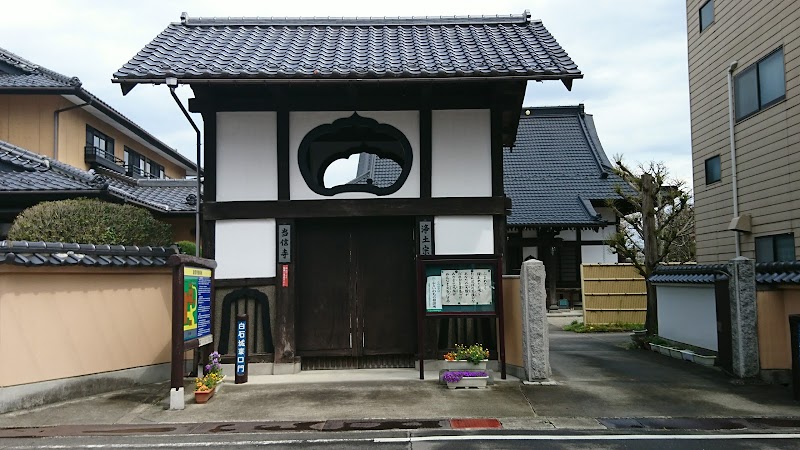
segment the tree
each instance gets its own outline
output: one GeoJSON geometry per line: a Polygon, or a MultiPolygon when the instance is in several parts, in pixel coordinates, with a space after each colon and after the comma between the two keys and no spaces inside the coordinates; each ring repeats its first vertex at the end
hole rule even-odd
{"type": "MultiPolygon", "coordinates": [[[[650,162],[646,165],[640,165],[636,171],[631,170],[620,157],[616,157],[614,171],[626,183],[615,188],[620,199],[610,201],[609,205],[621,219],[619,229],[606,242],[617,253],[630,261],[641,275],[648,279],[658,264],[666,262],[685,262],[695,258],[694,222],[693,207],[690,194],[684,182],[669,179],[668,169],[661,163],[650,162]]],[[[648,334],[654,334],[657,328],[657,302],[654,288],[647,282],[647,305],[646,326],[648,334]]]]}

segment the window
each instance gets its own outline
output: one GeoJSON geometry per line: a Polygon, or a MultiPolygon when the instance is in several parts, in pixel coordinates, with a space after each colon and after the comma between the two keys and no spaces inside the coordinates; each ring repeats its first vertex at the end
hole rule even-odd
{"type": "Polygon", "coordinates": [[[109,160],[114,161],[114,140],[110,138],[106,135],[87,125],[86,128],[86,143],[87,147],[94,147],[94,154],[95,154],[109,160]]]}
{"type": "Polygon", "coordinates": [[[700,9],[699,13],[700,19],[700,31],[703,31],[714,22],[714,5],[713,0],[708,0],[700,9]]]}
{"type": "Polygon", "coordinates": [[[126,169],[126,175],[138,178],[165,178],[164,166],[146,158],[137,152],[125,146],[124,153],[124,162],[126,169]]]}
{"type": "Polygon", "coordinates": [[[794,237],[792,233],[782,234],[755,238],[756,262],[770,262],[795,261],[795,248],[794,237]]]}
{"type": "Polygon", "coordinates": [[[745,69],[735,76],[734,86],[735,92],[735,106],[736,120],[741,120],[785,98],[785,74],[783,49],[779,48],[763,59],[745,69]]]}
{"type": "Polygon", "coordinates": [[[302,176],[311,190],[320,195],[331,196],[343,192],[366,192],[378,195],[388,195],[400,189],[408,177],[412,166],[413,154],[410,143],[403,133],[395,127],[353,114],[352,116],[336,120],[332,123],[320,125],[309,132],[300,143],[298,151],[298,165],[302,176]],[[358,158],[359,166],[369,161],[372,166],[377,161],[383,161],[379,171],[376,167],[363,173],[369,177],[335,185],[325,184],[325,177],[329,167],[334,166],[338,160],[348,159],[352,156],[358,158]]]}
{"type": "Polygon", "coordinates": [[[721,175],[720,156],[718,155],[705,160],[705,173],[706,185],[711,184],[717,182],[721,180],[721,175]]]}

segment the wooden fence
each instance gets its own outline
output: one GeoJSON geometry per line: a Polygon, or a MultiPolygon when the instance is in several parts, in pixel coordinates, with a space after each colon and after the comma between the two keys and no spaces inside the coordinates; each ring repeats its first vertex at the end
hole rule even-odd
{"type": "Polygon", "coordinates": [[[584,315],[584,324],[628,323],[644,323],[646,314],[647,302],[645,281],[632,264],[582,264],[581,269],[581,281],[584,315]]]}

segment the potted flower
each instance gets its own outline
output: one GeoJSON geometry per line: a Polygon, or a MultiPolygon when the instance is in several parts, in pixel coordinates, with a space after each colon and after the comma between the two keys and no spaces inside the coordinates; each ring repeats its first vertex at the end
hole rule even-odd
{"type": "Polygon", "coordinates": [[[446,382],[449,389],[455,389],[461,387],[467,388],[472,387],[481,388],[485,388],[488,380],[488,374],[484,371],[448,371],[443,374],[442,379],[446,382]]]}
{"type": "Polygon", "coordinates": [[[216,386],[220,384],[225,376],[222,373],[222,368],[219,362],[220,356],[218,352],[213,352],[210,356],[210,363],[205,366],[206,375],[196,378],[195,383],[195,399],[196,403],[201,404],[206,403],[214,394],[216,386]]]}
{"type": "Polygon", "coordinates": [[[444,355],[445,367],[448,370],[486,370],[486,367],[489,355],[489,350],[484,349],[480,344],[474,344],[468,347],[462,344],[456,344],[455,351],[451,351],[444,355]]]}

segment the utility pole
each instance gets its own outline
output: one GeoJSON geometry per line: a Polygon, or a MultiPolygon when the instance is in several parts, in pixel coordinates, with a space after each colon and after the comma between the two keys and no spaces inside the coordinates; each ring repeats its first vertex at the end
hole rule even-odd
{"type": "MultiPolygon", "coordinates": [[[[648,173],[641,174],[642,198],[641,204],[642,208],[642,221],[644,245],[644,265],[647,272],[647,278],[651,275],[657,263],[658,257],[658,244],[656,234],[655,211],[654,199],[656,195],[653,176],[648,173]]],[[[657,305],[655,288],[647,280],[647,305],[646,326],[648,335],[655,334],[657,326],[657,305]]]]}

